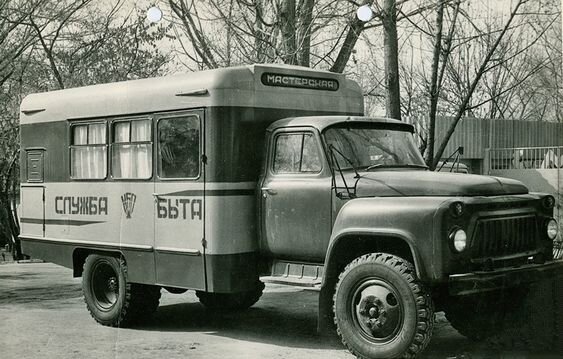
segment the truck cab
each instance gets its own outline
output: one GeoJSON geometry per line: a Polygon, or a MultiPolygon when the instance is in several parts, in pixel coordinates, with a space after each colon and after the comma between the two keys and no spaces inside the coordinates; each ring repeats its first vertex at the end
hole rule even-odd
{"type": "Polygon", "coordinates": [[[522,183],[510,179],[455,173],[438,173],[428,169],[414,142],[412,126],[392,119],[337,116],[288,118],[275,122],[267,129],[267,154],[259,183],[260,221],[261,225],[260,254],[270,272],[261,280],[285,284],[320,287],[319,310],[319,328],[336,324],[346,346],[354,353],[368,357],[394,357],[414,343],[416,350],[424,347],[434,310],[446,311],[451,322],[462,334],[475,338],[485,337],[500,329],[498,315],[508,303],[519,302],[517,293],[534,281],[561,273],[561,262],[553,259],[553,241],[557,234],[557,225],[553,217],[554,198],[549,195],[530,193],[522,183]],[[398,334],[411,323],[412,341],[399,344],[398,334]],[[403,284],[387,272],[402,276],[403,284]],[[409,312],[409,298],[415,308],[409,312]],[[409,313],[417,321],[409,321],[409,313]]]}

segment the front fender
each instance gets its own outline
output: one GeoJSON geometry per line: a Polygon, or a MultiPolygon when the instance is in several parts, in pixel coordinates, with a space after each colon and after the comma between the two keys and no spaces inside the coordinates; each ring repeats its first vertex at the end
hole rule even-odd
{"type": "Polygon", "coordinates": [[[453,199],[446,197],[371,197],[351,200],[344,205],[339,212],[334,224],[324,263],[324,273],[319,300],[319,313],[318,328],[320,332],[330,326],[332,296],[339,275],[346,263],[353,260],[348,252],[354,247],[354,241],[362,237],[374,242],[373,246],[363,244],[367,248],[381,248],[377,244],[378,240],[385,240],[387,244],[391,241],[400,241],[407,246],[415,266],[418,277],[424,281],[430,281],[440,278],[442,274],[441,241],[435,239],[441,238],[440,227],[440,209],[446,207],[453,199]]]}
{"type": "Polygon", "coordinates": [[[376,241],[380,238],[392,239],[406,243],[408,246],[410,252],[410,256],[413,260],[417,272],[417,276],[420,278],[424,275],[425,271],[417,249],[417,245],[414,234],[408,231],[399,229],[385,228],[350,227],[349,227],[347,228],[343,228],[337,233],[332,236],[327,252],[327,256],[325,259],[325,269],[332,265],[331,261],[337,260],[337,255],[329,256],[329,253],[338,253],[338,247],[346,246],[347,245],[343,242],[355,240],[352,238],[365,237],[369,237],[376,241]]]}
{"type": "Polygon", "coordinates": [[[396,238],[407,243],[410,249],[419,278],[431,280],[440,276],[439,269],[441,265],[440,260],[441,241],[434,241],[434,238],[440,238],[440,222],[439,210],[451,202],[452,198],[444,197],[371,197],[351,200],[343,206],[339,212],[334,224],[325,259],[325,271],[330,268],[331,262],[338,254],[333,251],[342,239],[352,235],[373,235],[374,237],[385,236],[396,238]],[[432,261],[425,260],[430,257],[432,261]]]}

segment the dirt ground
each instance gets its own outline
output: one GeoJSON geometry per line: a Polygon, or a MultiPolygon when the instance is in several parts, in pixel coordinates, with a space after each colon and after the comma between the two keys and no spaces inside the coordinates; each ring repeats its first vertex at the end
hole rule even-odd
{"type": "MultiPolygon", "coordinates": [[[[161,305],[153,319],[141,326],[127,329],[105,327],[98,324],[89,316],[82,298],[80,279],[73,279],[71,270],[47,263],[12,263],[0,263],[0,358],[58,358],[212,358],[352,358],[336,336],[320,336],[316,334],[317,292],[276,285],[267,285],[263,297],[253,308],[241,313],[213,314],[205,310],[192,292],[176,296],[163,290],[161,305]]],[[[438,313],[433,339],[422,358],[465,359],[506,358],[559,358],[563,356],[535,352],[517,351],[504,352],[495,349],[488,343],[474,343],[461,336],[448,324],[442,313],[438,313]]]]}

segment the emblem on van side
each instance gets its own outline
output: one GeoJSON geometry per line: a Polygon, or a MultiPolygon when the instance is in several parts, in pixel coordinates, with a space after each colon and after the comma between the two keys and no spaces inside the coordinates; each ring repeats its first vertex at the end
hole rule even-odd
{"type": "Polygon", "coordinates": [[[134,193],[126,192],[128,193],[124,193],[121,197],[124,211],[126,215],[126,218],[131,218],[134,208],[136,199],[136,195],[134,193]]]}

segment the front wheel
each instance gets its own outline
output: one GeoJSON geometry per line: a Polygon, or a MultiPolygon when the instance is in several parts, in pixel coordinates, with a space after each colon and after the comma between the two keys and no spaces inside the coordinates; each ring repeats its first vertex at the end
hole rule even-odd
{"type": "Polygon", "coordinates": [[[375,253],[362,256],[351,262],[340,275],[334,296],[334,311],[337,330],[345,346],[356,356],[362,358],[413,358],[424,349],[430,340],[434,322],[434,310],[431,298],[417,279],[412,264],[396,256],[382,253],[375,253]]]}

